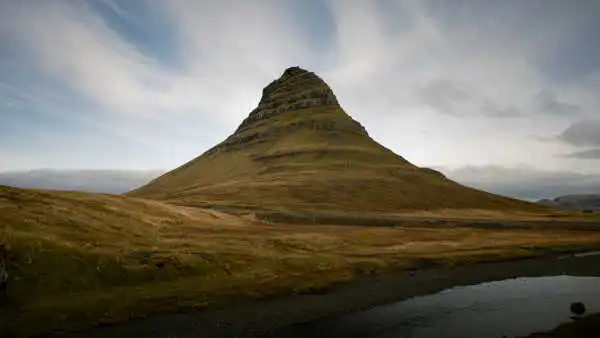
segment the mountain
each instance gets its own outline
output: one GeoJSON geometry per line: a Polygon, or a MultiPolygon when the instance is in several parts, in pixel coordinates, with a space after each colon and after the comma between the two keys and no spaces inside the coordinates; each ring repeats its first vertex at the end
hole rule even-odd
{"type": "Polygon", "coordinates": [[[75,190],[87,192],[91,192],[115,194],[120,194],[144,185],[164,172],[165,171],[149,170],[142,171],[128,170],[69,170],[37,169],[39,170],[4,172],[0,172],[0,185],[12,186],[14,187],[59,190],[75,190]]]}
{"type": "Polygon", "coordinates": [[[342,108],[332,90],[318,75],[298,67],[290,67],[283,74],[264,88],[259,104],[227,139],[193,160],[174,170],[127,194],[131,196],[162,200],[181,205],[196,206],[215,206],[269,210],[382,212],[394,212],[404,210],[455,209],[534,210],[541,206],[491,194],[463,186],[447,178],[438,171],[418,167],[373,140],[362,125],[350,117],[342,108]]]}
{"type": "Polygon", "coordinates": [[[538,203],[549,206],[569,209],[588,210],[600,210],[600,195],[586,194],[585,195],[566,195],[562,196],[552,199],[545,199],[538,201],[538,203]]]}
{"type": "Polygon", "coordinates": [[[466,166],[457,168],[439,167],[433,168],[444,173],[447,177],[464,185],[502,195],[526,200],[534,202],[552,196],[559,196],[576,194],[581,195],[598,194],[600,190],[600,174],[587,174],[570,171],[557,171],[543,170],[526,167],[508,167],[489,165],[487,166],[466,166]]]}

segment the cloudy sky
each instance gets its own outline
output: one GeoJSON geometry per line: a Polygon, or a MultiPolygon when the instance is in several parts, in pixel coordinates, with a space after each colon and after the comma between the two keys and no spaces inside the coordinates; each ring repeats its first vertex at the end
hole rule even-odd
{"type": "Polygon", "coordinates": [[[298,65],[317,73],[332,87],[344,109],[367,128],[372,137],[417,165],[442,167],[449,171],[469,167],[570,173],[574,175],[600,175],[600,0],[433,1],[289,0],[168,0],[0,0],[0,172],[41,168],[74,169],[169,169],[184,163],[226,138],[258,103],[262,89],[290,66],[298,65]]]}

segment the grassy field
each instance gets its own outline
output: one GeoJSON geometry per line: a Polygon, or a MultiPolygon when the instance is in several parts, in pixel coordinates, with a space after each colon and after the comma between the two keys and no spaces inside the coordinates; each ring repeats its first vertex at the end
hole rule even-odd
{"type": "MultiPolygon", "coordinates": [[[[565,250],[600,247],[600,232],[569,230],[559,225],[535,231],[523,229],[480,229],[469,227],[423,227],[407,223],[394,227],[272,224],[258,219],[251,214],[236,216],[206,209],[176,206],[160,202],[120,196],[33,190],[0,187],[0,239],[9,250],[9,297],[0,307],[0,332],[40,333],[50,330],[78,329],[97,324],[124,320],[157,312],[187,310],[212,304],[298,293],[322,292],[331,285],[360,275],[439,264],[468,264],[473,262],[535,256],[546,250],[565,250]]],[[[511,219],[507,213],[503,219],[511,219]]]]}

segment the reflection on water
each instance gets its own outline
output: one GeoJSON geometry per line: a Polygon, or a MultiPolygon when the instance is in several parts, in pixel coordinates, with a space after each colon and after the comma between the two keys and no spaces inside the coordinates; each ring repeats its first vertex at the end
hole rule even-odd
{"type": "Polygon", "coordinates": [[[600,312],[600,278],[595,277],[550,276],[552,277],[519,278],[470,286],[452,288],[439,293],[410,299],[393,304],[378,307],[367,311],[330,318],[285,329],[277,336],[384,337],[409,337],[413,338],[446,337],[513,337],[517,335],[526,335],[533,332],[550,330],[562,323],[570,321],[570,305],[574,302],[582,302],[586,305],[588,314],[600,312]]]}
{"type": "Polygon", "coordinates": [[[600,251],[594,251],[592,252],[586,252],[572,255],[574,256],[572,257],[580,257],[595,256],[600,255],[600,251]]]}

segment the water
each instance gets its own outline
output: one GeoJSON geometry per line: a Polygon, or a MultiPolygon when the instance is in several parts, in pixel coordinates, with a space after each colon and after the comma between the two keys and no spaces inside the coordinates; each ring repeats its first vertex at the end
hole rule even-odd
{"type": "MultiPolygon", "coordinates": [[[[586,252],[577,254],[573,254],[572,257],[582,257],[595,256],[600,255],[600,251],[593,251],[591,252],[586,252]]],[[[562,256],[564,257],[568,257],[568,255],[566,256],[562,256]]]]}
{"type": "Polygon", "coordinates": [[[433,337],[459,337],[463,338],[476,337],[512,337],[526,335],[534,332],[551,330],[562,323],[571,321],[570,305],[574,302],[583,302],[586,306],[588,314],[600,312],[600,277],[552,276],[551,277],[519,278],[448,289],[439,293],[415,298],[361,312],[334,317],[299,325],[283,330],[279,336],[375,337],[379,338],[392,337],[428,338],[433,337]]]}

